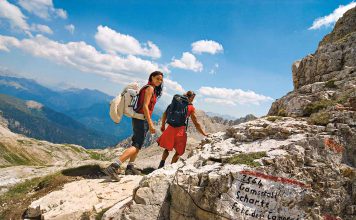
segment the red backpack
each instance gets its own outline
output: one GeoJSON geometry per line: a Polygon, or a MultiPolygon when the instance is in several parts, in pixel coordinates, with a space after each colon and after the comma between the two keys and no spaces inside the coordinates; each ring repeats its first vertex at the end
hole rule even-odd
{"type": "MultiPolygon", "coordinates": [[[[133,110],[137,113],[141,113],[142,115],[142,111],[141,111],[143,107],[144,99],[144,92],[147,87],[151,85],[149,84],[147,84],[141,88],[139,92],[136,96],[132,102],[133,104],[132,103],[133,110]]],[[[151,101],[150,101],[152,104],[152,98],[154,97],[151,97],[151,101]]]]}

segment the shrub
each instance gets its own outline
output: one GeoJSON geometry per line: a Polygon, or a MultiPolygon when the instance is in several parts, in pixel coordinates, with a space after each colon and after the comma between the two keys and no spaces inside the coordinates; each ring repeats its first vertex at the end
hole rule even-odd
{"type": "Polygon", "coordinates": [[[317,125],[321,125],[324,126],[328,124],[330,119],[330,114],[326,112],[318,112],[320,113],[316,113],[312,114],[308,121],[309,124],[317,125]]]}
{"type": "Polygon", "coordinates": [[[336,102],[331,100],[321,100],[316,102],[310,103],[303,109],[303,115],[309,117],[311,114],[316,113],[323,109],[327,108],[328,106],[332,106],[337,103],[336,102]]]}
{"type": "Polygon", "coordinates": [[[277,116],[286,117],[287,115],[287,114],[286,110],[282,108],[283,109],[279,109],[277,113],[277,116]]]}
{"type": "Polygon", "coordinates": [[[325,83],[325,87],[328,88],[333,89],[338,87],[335,85],[335,80],[330,80],[325,83]]]}
{"type": "Polygon", "coordinates": [[[261,152],[245,153],[238,154],[232,157],[228,158],[226,162],[232,164],[245,164],[252,167],[256,167],[261,166],[260,163],[253,161],[267,156],[266,152],[264,151],[261,152]]]}
{"type": "Polygon", "coordinates": [[[272,122],[273,122],[277,120],[279,120],[283,117],[279,116],[269,116],[265,119],[272,122]]]}

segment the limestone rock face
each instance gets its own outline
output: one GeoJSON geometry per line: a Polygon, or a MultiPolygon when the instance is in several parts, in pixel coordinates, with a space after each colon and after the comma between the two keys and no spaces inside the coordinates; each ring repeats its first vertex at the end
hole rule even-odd
{"type": "Polygon", "coordinates": [[[62,190],[52,192],[36,201],[32,202],[27,211],[27,217],[32,218],[41,216],[42,219],[52,219],[65,220],[80,219],[84,216],[91,216],[95,213],[99,213],[104,209],[111,207],[118,202],[126,201],[131,199],[133,190],[138,184],[142,177],[138,176],[126,176],[119,182],[108,182],[103,179],[86,179],[66,184],[64,186],[62,190]]]}
{"type": "Polygon", "coordinates": [[[292,66],[294,87],[296,90],[305,85],[323,81],[324,82],[332,79],[336,75],[335,71],[340,71],[348,67],[354,67],[356,63],[356,9],[354,8],[344,14],[344,16],[338,20],[333,31],[329,34],[321,41],[317,50],[314,54],[310,55],[299,61],[292,66]]]}
{"type": "MultiPolygon", "coordinates": [[[[245,123],[232,127],[226,132],[220,132],[203,141],[201,147],[188,159],[155,171],[143,179],[133,196],[133,200],[125,205],[115,206],[116,214],[115,219],[245,219],[255,219],[257,215],[263,219],[283,218],[298,219],[322,219],[327,215],[349,219],[355,214],[355,166],[349,166],[352,153],[347,151],[355,146],[355,140],[344,139],[341,133],[350,138],[354,137],[343,132],[354,132],[342,124],[337,125],[336,133],[331,132],[332,129],[322,126],[309,125],[305,119],[286,118],[279,118],[273,121],[268,117],[245,123]],[[260,155],[251,159],[246,159],[252,155],[260,155]]],[[[110,208],[111,216],[115,215],[110,208]]]]}
{"type": "Polygon", "coordinates": [[[356,7],[348,11],[343,17],[338,20],[333,31],[325,37],[320,43],[315,53],[311,54],[300,60],[295,62],[292,66],[292,71],[294,90],[283,97],[274,102],[268,114],[274,115],[300,117],[310,115],[304,110],[314,103],[329,101],[328,107],[332,107],[336,104],[342,104],[356,109],[355,96],[356,98],[356,7]]]}

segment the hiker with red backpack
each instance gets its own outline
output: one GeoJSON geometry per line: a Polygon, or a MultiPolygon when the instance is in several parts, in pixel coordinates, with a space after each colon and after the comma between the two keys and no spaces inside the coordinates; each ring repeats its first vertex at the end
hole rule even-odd
{"type": "Polygon", "coordinates": [[[133,106],[133,110],[137,113],[143,117],[132,117],[132,124],[133,130],[132,143],[131,147],[127,148],[120,157],[109,166],[104,169],[103,172],[112,178],[118,180],[120,179],[118,170],[124,161],[125,162],[129,158],[129,162],[126,168],[125,173],[127,175],[139,175],[141,172],[135,168],[133,163],[143,145],[146,134],[149,130],[152,135],[156,132],[153,122],[151,118],[153,110],[158,98],[162,95],[163,81],[163,72],[155,71],[150,74],[148,83],[142,87],[138,94],[137,99],[135,106],[133,106]]]}
{"type": "Polygon", "coordinates": [[[157,141],[160,147],[165,149],[162,155],[162,159],[161,160],[158,169],[163,167],[168,156],[170,151],[174,148],[176,152],[171,161],[171,163],[177,162],[179,158],[185,151],[187,140],[187,136],[186,129],[187,131],[189,117],[191,118],[197,130],[204,136],[209,136],[202,128],[200,124],[197,120],[195,113],[195,109],[192,103],[195,97],[195,93],[193,91],[189,91],[183,95],[175,95],[171,103],[167,108],[163,115],[162,120],[162,124],[161,128],[162,134],[157,141]],[[166,122],[168,125],[167,130],[165,127],[166,122]]]}

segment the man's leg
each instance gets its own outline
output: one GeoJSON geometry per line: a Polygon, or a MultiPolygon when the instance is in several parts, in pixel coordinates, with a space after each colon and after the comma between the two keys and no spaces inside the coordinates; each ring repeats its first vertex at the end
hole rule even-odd
{"type": "Polygon", "coordinates": [[[162,155],[162,159],[160,159],[165,161],[169,155],[169,151],[166,149],[165,149],[162,155]]]}
{"type": "Polygon", "coordinates": [[[177,162],[180,156],[177,152],[176,152],[172,159],[171,164],[172,162],[172,164],[177,162]]]}
{"type": "Polygon", "coordinates": [[[162,155],[162,157],[160,163],[158,167],[158,169],[164,167],[165,161],[169,155],[169,151],[166,149],[165,149],[162,155]]]}

